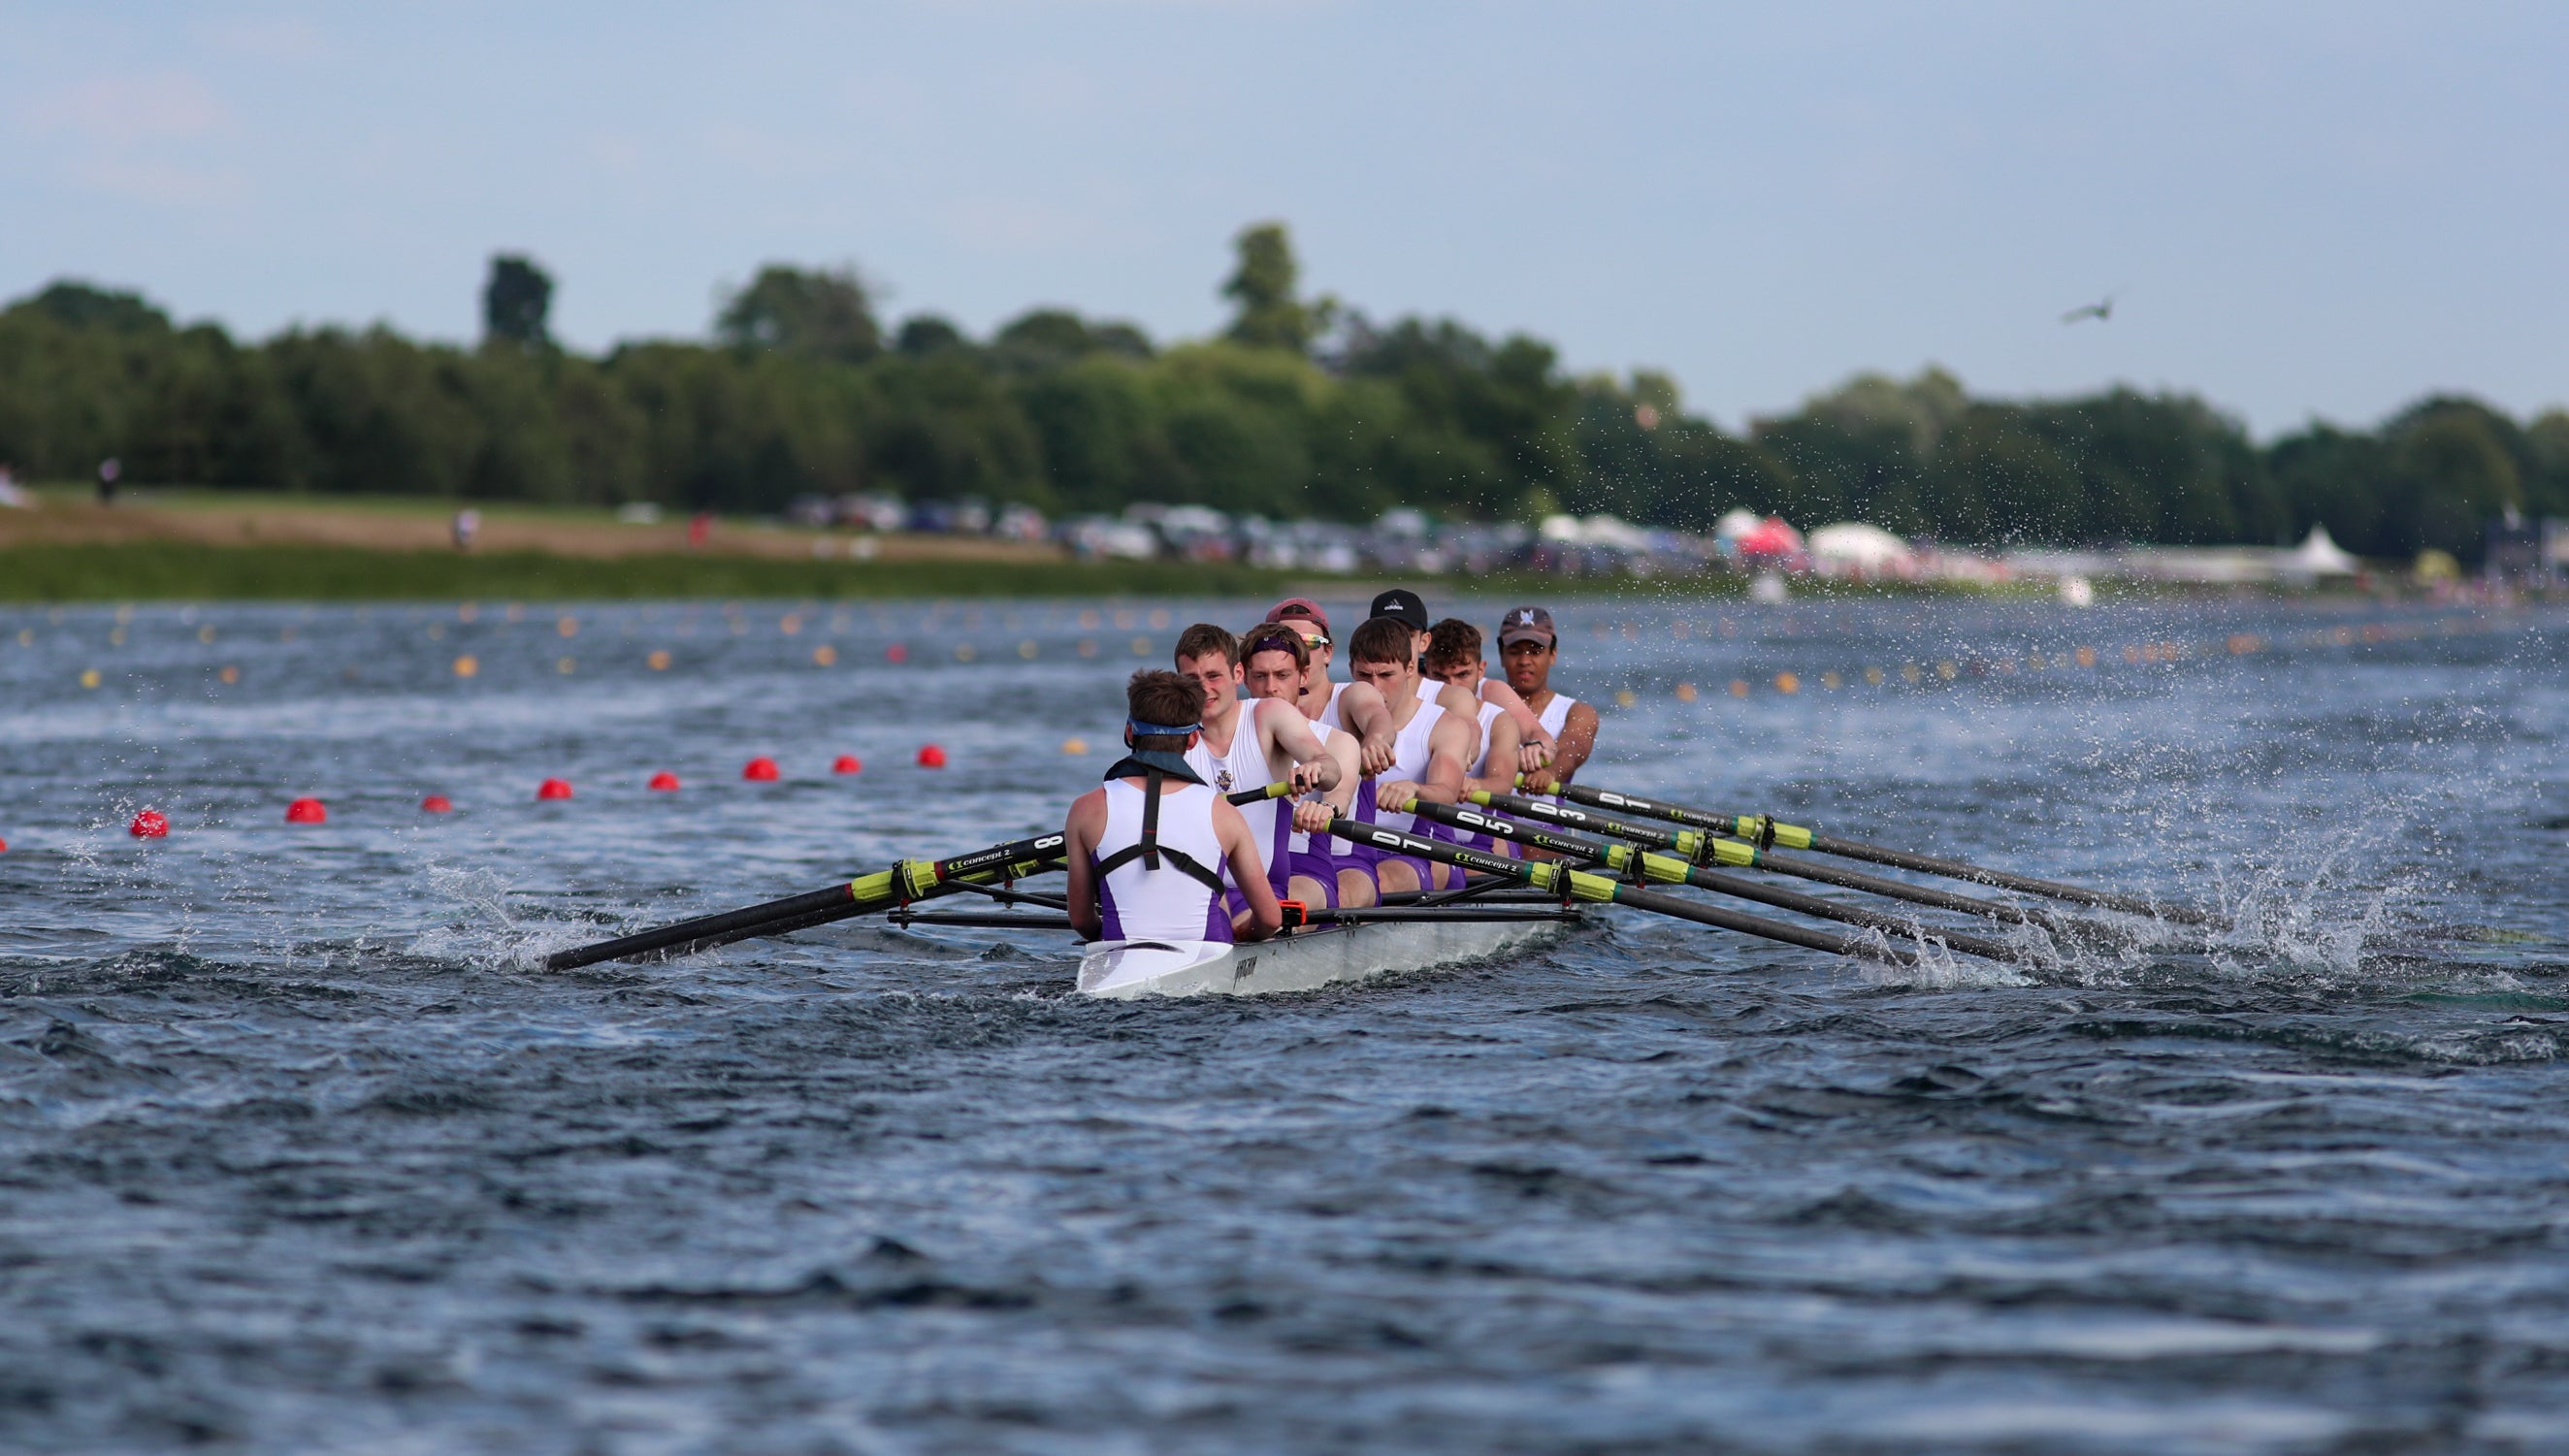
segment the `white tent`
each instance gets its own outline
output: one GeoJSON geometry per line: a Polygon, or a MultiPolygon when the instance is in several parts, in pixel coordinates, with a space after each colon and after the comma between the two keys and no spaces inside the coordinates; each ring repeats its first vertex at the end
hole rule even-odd
{"type": "Polygon", "coordinates": [[[2284,556],[2279,565],[2284,572],[2310,576],[2355,574],[2360,568],[2360,561],[2337,546],[2323,523],[2315,526],[2300,546],[2284,556]]]}
{"type": "Polygon", "coordinates": [[[1916,558],[1906,543],[1888,531],[1863,523],[1838,523],[1818,528],[1808,536],[1807,552],[1826,569],[1832,568],[1870,575],[1908,575],[1916,570],[1916,558]]]}
{"type": "Polygon", "coordinates": [[[1720,518],[1716,524],[1715,534],[1718,539],[1725,541],[1734,541],[1758,530],[1763,523],[1758,515],[1744,508],[1735,507],[1720,518]]]}

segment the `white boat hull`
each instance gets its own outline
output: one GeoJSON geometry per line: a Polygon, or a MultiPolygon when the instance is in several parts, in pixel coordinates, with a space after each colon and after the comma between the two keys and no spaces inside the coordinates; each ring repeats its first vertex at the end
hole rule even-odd
{"type": "Polygon", "coordinates": [[[1374,921],[1311,928],[1250,944],[1209,941],[1116,940],[1095,942],[1083,954],[1077,984],[1082,994],[1126,1000],[1151,995],[1256,994],[1308,989],[1332,983],[1359,980],[1393,970],[1426,969],[1478,960],[1559,934],[1562,921],[1532,918],[1515,920],[1374,921]]]}

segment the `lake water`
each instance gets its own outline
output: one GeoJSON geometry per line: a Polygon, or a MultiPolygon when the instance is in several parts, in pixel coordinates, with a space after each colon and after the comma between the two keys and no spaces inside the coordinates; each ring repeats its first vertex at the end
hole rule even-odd
{"type": "Polygon", "coordinates": [[[543,950],[1046,828],[1105,765],[1124,676],[1199,616],[1244,626],[1258,603],[541,606],[192,607],[0,610],[0,1448],[582,1452],[2526,1451],[2569,1448],[2569,786],[2562,616],[2349,603],[1690,605],[1567,602],[1563,688],[1608,705],[1595,783],[2238,912],[2244,927],[2214,942],[2167,931],[2028,971],[1950,960],[1913,975],[1611,910],[1540,954],[1285,998],[1109,1004],[1075,998],[1061,941],[846,924],[673,963],[543,973],[543,950]],[[325,800],[326,825],[284,823],[296,795],[325,800]],[[141,808],[169,816],[166,841],[125,833],[141,808]]]}

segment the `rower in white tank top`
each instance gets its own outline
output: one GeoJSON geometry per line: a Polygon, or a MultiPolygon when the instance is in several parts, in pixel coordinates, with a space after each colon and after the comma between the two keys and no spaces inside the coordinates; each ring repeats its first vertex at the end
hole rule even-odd
{"type": "MultiPolygon", "coordinates": [[[[1286,813],[1284,817],[1287,828],[1285,839],[1288,853],[1309,855],[1313,851],[1311,834],[1289,830],[1290,816],[1286,813]]],[[[1325,752],[1332,737],[1344,731],[1324,722],[1314,722],[1313,728],[1314,735],[1325,752]]],[[[1324,837],[1325,843],[1321,853],[1344,857],[1348,852],[1349,846],[1347,841],[1333,837],[1324,837]]],[[[1287,806],[1280,805],[1280,810],[1287,806]]]]}
{"type": "MultiPolygon", "coordinates": [[[[1228,753],[1217,759],[1202,738],[1184,754],[1185,761],[1220,795],[1267,785],[1271,767],[1261,745],[1254,716],[1262,704],[1256,701],[1242,701],[1235,712],[1233,737],[1228,753]]],[[[1289,816],[1280,813],[1284,801],[1269,799],[1238,807],[1249,828],[1272,887],[1280,897],[1284,893],[1286,877],[1284,856],[1284,834],[1289,829],[1289,816]]]]}
{"type": "MultiPolygon", "coordinates": [[[[1235,933],[1218,886],[1226,859],[1212,821],[1217,792],[1204,785],[1189,785],[1161,796],[1155,829],[1156,845],[1162,852],[1157,870],[1137,856],[1107,870],[1099,882],[1103,938],[1110,940],[1153,939],[1232,941],[1235,933]]],[[[1107,821],[1094,852],[1100,866],[1141,843],[1146,804],[1144,790],[1119,779],[1106,782],[1107,821]]]]}
{"type": "MultiPolygon", "coordinates": [[[[1377,779],[1381,782],[1424,782],[1430,761],[1430,734],[1445,713],[1442,707],[1431,701],[1422,701],[1409,723],[1398,731],[1393,739],[1393,762],[1377,779]]],[[[1410,832],[1416,820],[1415,814],[1383,812],[1377,809],[1374,822],[1387,829],[1410,832]]]]}

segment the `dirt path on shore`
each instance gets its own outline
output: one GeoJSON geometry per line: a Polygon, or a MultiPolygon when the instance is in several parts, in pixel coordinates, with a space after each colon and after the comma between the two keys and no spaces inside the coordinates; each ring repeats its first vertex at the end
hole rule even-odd
{"type": "MultiPolygon", "coordinates": [[[[281,502],[268,498],[238,503],[204,499],[158,500],[147,497],[112,508],[50,497],[32,509],[0,509],[0,547],[180,541],[213,547],[253,546],[305,546],[382,550],[452,550],[452,509],[416,503],[281,502]]],[[[995,541],[984,538],[899,535],[871,537],[723,520],[717,522],[703,553],[773,559],[846,559],[1031,562],[1067,559],[1058,546],[995,541]]],[[[684,519],[641,525],[563,515],[521,514],[485,507],[476,552],[534,551],[568,556],[607,558],[688,550],[684,519]]]]}

